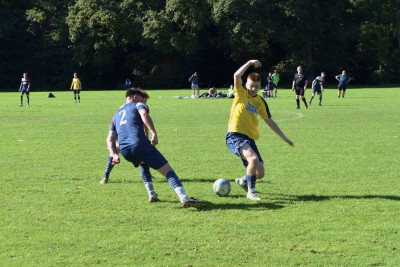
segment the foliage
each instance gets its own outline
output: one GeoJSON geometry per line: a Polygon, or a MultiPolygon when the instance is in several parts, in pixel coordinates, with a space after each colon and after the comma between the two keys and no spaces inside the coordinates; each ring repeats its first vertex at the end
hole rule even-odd
{"type": "Polygon", "coordinates": [[[228,84],[234,68],[251,58],[257,58],[264,62],[263,73],[277,67],[285,78],[292,75],[296,65],[302,64],[310,77],[322,70],[332,75],[344,68],[353,76],[357,77],[357,83],[393,83],[400,82],[397,70],[400,69],[400,62],[396,60],[400,44],[400,2],[396,0],[340,0],[336,1],[254,0],[148,0],[85,0],[69,1],[43,0],[9,1],[1,0],[0,53],[2,57],[0,83],[3,90],[17,87],[21,73],[26,71],[31,74],[33,87],[57,90],[67,88],[72,72],[78,72],[85,81],[85,88],[114,88],[129,76],[141,86],[169,88],[188,86],[187,79],[194,70],[199,72],[202,86],[228,84]]]}

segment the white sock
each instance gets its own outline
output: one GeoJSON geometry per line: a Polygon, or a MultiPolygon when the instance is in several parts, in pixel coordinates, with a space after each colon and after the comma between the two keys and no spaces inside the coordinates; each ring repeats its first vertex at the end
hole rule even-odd
{"type": "Polygon", "coordinates": [[[150,197],[151,196],[156,194],[156,193],[154,189],[154,187],[152,183],[148,183],[144,184],[144,185],[150,197]]]}
{"type": "Polygon", "coordinates": [[[174,190],[179,198],[181,202],[186,199],[188,199],[188,196],[187,196],[183,187],[176,187],[174,190]]]}

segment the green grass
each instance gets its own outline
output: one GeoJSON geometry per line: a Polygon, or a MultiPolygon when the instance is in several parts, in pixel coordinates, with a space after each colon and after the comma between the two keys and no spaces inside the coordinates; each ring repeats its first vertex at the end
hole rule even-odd
{"type": "Polygon", "coordinates": [[[325,90],[322,108],[317,106],[317,98],[309,109],[296,110],[294,96],[290,90],[280,90],[278,99],[267,100],[274,120],[295,144],[293,149],[277,137],[265,124],[260,121],[260,138],[257,143],[265,162],[266,177],[256,184],[263,201],[250,203],[239,188],[233,184],[229,197],[221,198],[212,194],[212,182],[218,178],[226,178],[232,181],[245,173],[241,163],[225,146],[225,136],[231,103],[231,99],[176,99],[177,95],[188,96],[189,90],[160,91],[150,90],[149,106],[159,137],[158,149],[163,153],[182,180],[188,194],[207,202],[206,211],[183,209],[166,181],[154,171],[156,189],[162,202],[149,204],[137,169],[124,160],[112,171],[110,184],[100,185],[107,157],[105,140],[111,116],[124,101],[124,93],[120,91],[98,92],[82,92],[82,104],[73,104],[72,92],[55,92],[56,99],[46,99],[47,92],[32,92],[31,107],[19,107],[19,93],[2,93],[0,111],[1,182],[0,225],[0,266],[298,266],[400,266],[400,231],[399,218],[400,198],[399,173],[400,137],[399,88],[349,89],[345,99],[337,99],[335,90],[325,90]]]}

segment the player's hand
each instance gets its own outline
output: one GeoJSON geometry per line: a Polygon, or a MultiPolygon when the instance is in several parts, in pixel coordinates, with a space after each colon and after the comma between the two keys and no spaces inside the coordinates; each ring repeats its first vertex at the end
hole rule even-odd
{"type": "Polygon", "coordinates": [[[262,65],[260,61],[258,60],[250,60],[250,64],[254,66],[256,68],[260,68],[262,65]]]}
{"type": "Polygon", "coordinates": [[[292,146],[293,148],[294,144],[290,139],[286,138],[282,139],[291,146],[292,146]]]}
{"type": "Polygon", "coordinates": [[[294,91],[294,87],[290,90],[294,91]]]}
{"type": "Polygon", "coordinates": [[[153,135],[151,140],[151,144],[154,145],[154,146],[158,144],[158,139],[157,135],[153,135]]]}
{"type": "Polygon", "coordinates": [[[118,154],[114,155],[113,154],[112,165],[120,164],[118,163],[120,163],[120,159],[118,154]]]}

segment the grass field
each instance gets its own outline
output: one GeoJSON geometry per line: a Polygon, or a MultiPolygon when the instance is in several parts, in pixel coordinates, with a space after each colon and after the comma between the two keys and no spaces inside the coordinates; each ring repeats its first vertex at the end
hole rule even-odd
{"type": "Polygon", "coordinates": [[[400,88],[349,89],[345,99],[338,99],[334,89],[324,91],[323,107],[317,106],[317,98],[309,109],[296,110],[293,92],[281,89],[277,99],[267,100],[274,120],[295,144],[293,149],[276,136],[265,124],[260,123],[260,138],[257,143],[265,162],[266,177],[256,184],[262,198],[261,202],[250,202],[234,183],[229,197],[222,198],[212,194],[212,183],[218,178],[226,178],[232,181],[245,173],[240,160],[230,153],[224,144],[231,99],[177,99],[176,96],[187,96],[190,90],[151,90],[149,104],[160,142],[158,149],[163,153],[182,180],[188,194],[202,200],[208,205],[206,210],[183,209],[166,181],[154,171],[156,189],[162,202],[149,204],[138,171],[124,160],[112,171],[110,184],[100,185],[107,157],[105,140],[111,118],[116,110],[125,100],[123,91],[82,92],[82,104],[74,104],[71,92],[55,92],[56,99],[46,99],[48,92],[31,92],[31,107],[19,107],[18,92],[1,94],[0,118],[2,126],[0,142],[1,151],[0,258],[0,266],[284,266],[400,266],[400,166],[400,88]]]}

